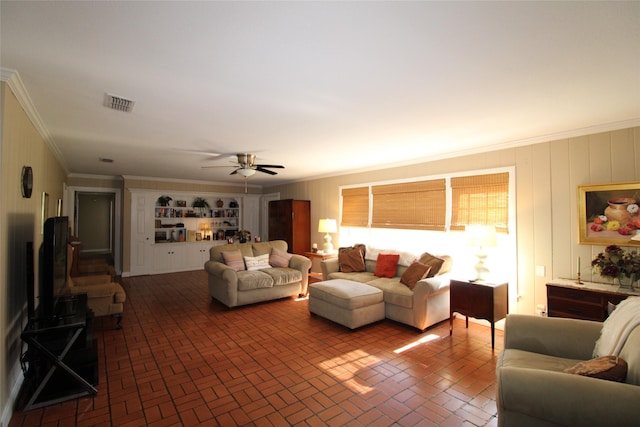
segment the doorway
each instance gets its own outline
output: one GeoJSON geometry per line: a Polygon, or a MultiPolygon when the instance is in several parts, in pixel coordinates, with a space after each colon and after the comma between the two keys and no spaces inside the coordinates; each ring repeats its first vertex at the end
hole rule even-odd
{"type": "Polygon", "coordinates": [[[121,213],[121,194],[119,189],[91,187],[68,187],[68,203],[65,209],[70,218],[71,234],[80,242],[79,249],[79,259],[105,261],[114,268],[117,275],[121,274],[121,213]]]}

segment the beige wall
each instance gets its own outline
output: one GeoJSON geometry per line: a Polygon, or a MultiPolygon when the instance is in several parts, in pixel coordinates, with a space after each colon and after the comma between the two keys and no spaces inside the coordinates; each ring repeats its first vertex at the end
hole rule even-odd
{"type": "MultiPolygon", "coordinates": [[[[41,216],[41,194],[46,191],[49,195],[48,210],[50,216],[55,215],[57,200],[63,197],[63,184],[67,175],[43,139],[32,124],[7,83],[0,82],[0,110],[2,114],[1,157],[2,161],[0,207],[1,211],[0,234],[2,243],[0,247],[0,304],[2,312],[0,318],[0,330],[5,333],[0,342],[0,406],[2,410],[0,422],[7,422],[12,409],[8,404],[12,393],[17,393],[15,389],[19,376],[19,358],[22,347],[20,336],[26,317],[26,288],[25,245],[27,241],[33,241],[36,249],[35,265],[37,265],[37,250],[42,240],[40,232],[41,216]],[[24,164],[33,167],[33,196],[28,199],[21,197],[21,171],[24,164]]],[[[36,284],[38,279],[36,270],[36,284]]]]}
{"type": "MultiPolygon", "coordinates": [[[[369,172],[358,173],[265,188],[264,193],[279,192],[283,199],[290,198],[311,200],[312,224],[317,224],[321,217],[339,218],[339,186],[367,183],[513,166],[516,172],[517,269],[519,301],[513,296],[510,311],[533,314],[537,304],[546,304],[546,282],[552,278],[569,277],[574,273],[577,256],[590,261],[603,247],[578,244],[577,201],[577,185],[584,184],[635,181],[640,181],[640,127],[615,131],[497,151],[369,172]],[[535,266],[545,266],[545,277],[535,277],[535,266]]],[[[322,235],[312,228],[312,241],[322,242],[322,235]]],[[[592,279],[587,269],[582,272],[584,280],[592,279]]],[[[339,244],[339,236],[335,235],[334,242],[339,244]]]]}

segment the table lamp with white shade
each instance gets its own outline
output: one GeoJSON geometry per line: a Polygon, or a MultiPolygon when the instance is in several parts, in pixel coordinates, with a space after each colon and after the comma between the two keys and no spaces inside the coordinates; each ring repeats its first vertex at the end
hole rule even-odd
{"type": "Polygon", "coordinates": [[[326,233],[324,237],[324,245],[323,249],[324,253],[330,253],[334,251],[333,246],[331,242],[332,239],[329,233],[333,233],[337,232],[337,221],[334,219],[320,219],[319,222],[318,232],[322,233],[326,233]]]}
{"type": "Polygon", "coordinates": [[[466,235],[469,246],[475,247],[479,248],[476,254],[478,261],[475,266],[476,274],[476,281],[480,281],[487,280],[489,274],[489,270],[484,263],[488,255],[484,252],[484,248],[497,245],[495,226],[483,225],[466,225],[466,235]]]}

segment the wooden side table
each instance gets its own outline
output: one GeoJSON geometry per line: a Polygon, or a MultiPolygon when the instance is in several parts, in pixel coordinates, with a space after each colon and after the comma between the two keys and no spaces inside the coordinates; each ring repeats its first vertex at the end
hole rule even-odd
{"type": "Polygon", "coordinates": [[[508,283],[495,284],[486,282],[472,282],[468,281],[450,280],[450,336],[453,332],[453,326],[454,312],[457,312],[465,316],[466,326],[468,329],[468,317],[487,320],[491,323],[491,336],[492,348],[495,348],[495,322],[505,318],[508,313],[508,283]]]}
{"type": "Polygon", "coordinates": [[[303,254],[312,261],[309,277],[317,281],[322,281],[322,271],[320,263],[325,260],[335,258],[339,255],[337,252],[330,253],[316,252],[310,252],[310,251],[303,254]]]}

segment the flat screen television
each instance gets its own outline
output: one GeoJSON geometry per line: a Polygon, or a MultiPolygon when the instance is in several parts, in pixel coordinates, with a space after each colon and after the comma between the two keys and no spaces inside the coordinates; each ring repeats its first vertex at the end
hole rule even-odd
{"type": "Polygon", "coordinates": [[[44,319],[51,319],[56,317],[56,304],[58,300],[63,293],[67,284],[67,246],[69,242],[69,230],[68,217],[65,216],[49,217],[44,223],[43,240],[40,250],[39,262],[40,272],[39,300],[38,309],[39,314],[44,319]]]}

